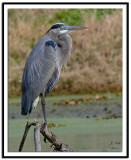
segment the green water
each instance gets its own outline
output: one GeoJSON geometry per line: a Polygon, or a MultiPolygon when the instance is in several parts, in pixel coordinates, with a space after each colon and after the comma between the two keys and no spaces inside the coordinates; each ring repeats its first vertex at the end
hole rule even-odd
{"type": "MultiPolygon", "coordinates": [[[[122,149],[122,119],[120,118],[116,119],[102,120],[89,119],[75,118],[49,118],[48,121],[51,122],[66,125],[63,127],[57,127],[49,129],[64,143],[67,144],[72,147],[77,149],[79,151],[121,151],[122,149]],[[120,143],[119,145],[115,144],[119,142],[120,143]],[[110,144],[113,142],[112,146],[110,144]]],[[[24,119],[18,119],[16,120],[10,120],[9,123],[9,151],[18,151],[18,149],[24,130],[27,120],[24,119]]],[[[33,127],[32,127],[29,132],[23,151],[34,151],[33,129],[33,127]]],[[[44,138],[41,136],[42,147],[42,151],[50,151],[50,145],[49,143],[45,144],[42,139],[44,138]]],[[[42,122],[42,119],[36,119],[40,122],[42,122]]],[[[28,120],[28,121],[32,122],[34,120],[32,119],[28,120]]]]}
{"type": "MultiPolygon", "coordinates": [[[[102,151],[103,152],[114,152],[118,151],[118,152],[122,151],[122,107],[121,103],[122,99],[121,94],[117,95],[113,94],[106,94],[106,96],[109,99],[105,101],[91,102],[84,104],[69,106],[55,106],[53,102],[58,102],[62,100],[75,99],[90,96],[96,96],[94,95],[79,95],[65,96],[47,97],[46,101],[47,117],[48,123],[61,124],[63,125],[60,127],[49,128],[62,142],[82,152],[86,151],[87,152],[95,151],[98,152],[102,151]],[[111,118],[112,113],[119,116],[116,118],[111,118]]],[[[34,117],[41,123],[43,120],[42,116],[41,106],[40,102],[35,110],[33,110],[30,116],[21,116],[20,111],[20,98],[14,99],[9,99],[9,110],[8,115],[9,119],[8,132],[8,152],[18,152],[19,145],[23,135],[25,126],[27,121],[32,122],[34,117]]],[[[30,151],[34,151],[34,134],[33,127],[31,127],[26,140],[23,150],[25,152],[30,151]]],[[[44,143],[42,135],[41,134],[41,139],[42,151],[48,151],[52,150],[50,147],[51,143],[44,143]]]]}

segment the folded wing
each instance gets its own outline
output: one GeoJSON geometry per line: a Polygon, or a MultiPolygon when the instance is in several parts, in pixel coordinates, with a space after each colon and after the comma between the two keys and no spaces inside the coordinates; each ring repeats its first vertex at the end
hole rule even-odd
{"type": "Polygon", "coordinates": [[[38,42],[34,48],[29,56],[24,69],[22,80],[22,94],[21,113],[24,115],[26,115],[31,112],[32,108],[32,104],[39,95],[44,92],[44,89],[46,89],[46,86],[51,78],[54,72],[54,70],[56,67],[56,43],[46,36],[39,40],[38,42]]]}

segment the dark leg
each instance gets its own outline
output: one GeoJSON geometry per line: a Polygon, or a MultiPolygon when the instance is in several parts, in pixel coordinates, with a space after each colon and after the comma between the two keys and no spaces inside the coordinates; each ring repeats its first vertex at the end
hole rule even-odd
{"type": "MultiPolygon", "coordinates": [[[[46,128],[48,131],[48,127],[46,115],[45,103],[45,99],[44,95],[42,95],[41,100],[42,108],[43,112],[44,120],[46,124],[46,128]]],[[[47,143],[46,140],[46,138],[44,138],[44,142],[47,143]]]]}
{"type": "Polygon", "coordinates": [[[47,126],[48,129],[46,114],[45,105],[45,99],[44,95],[42,95],[41,100],[42,108],[43,112],[44,120],[47,126]]]}

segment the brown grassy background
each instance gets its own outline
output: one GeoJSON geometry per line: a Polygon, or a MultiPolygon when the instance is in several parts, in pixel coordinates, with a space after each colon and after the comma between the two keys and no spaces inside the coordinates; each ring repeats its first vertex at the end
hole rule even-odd
{"type": "Polygon", "coordinates": [[[81,93],[104,92],[116,92],[122,90],[122,10],[118,9],[107,12],[105,11],[89,10],[85,10],[51,9],[42,9],[44,10],[36,9],[24,9],[22,10],[19,9],[15,10],[9,10],[9,76],[9,96],[21,96],[21,82],[23,70],[27,58],[32,49],[36,43],[53,24],[59,22],[64,22],[70,25],[84,25],[89,27],[89,30],[85,31],[78,31],[71,34],[73,42],[72,54],[66,68],[61,73],[59,81],[55,88],[53,90],[52,94],[74,94],[81,93]]]}

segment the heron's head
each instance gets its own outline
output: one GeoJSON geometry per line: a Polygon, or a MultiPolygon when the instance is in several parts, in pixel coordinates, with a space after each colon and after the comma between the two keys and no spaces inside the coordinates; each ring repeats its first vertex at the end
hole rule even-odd
{"type": "Polygon", "coordinates": [[[57,23],[53,25],[46,33],[47,34],[52,31],[55,33],[59,34],[63,34],[72,32],[78,30],[88,29],[88,27],[82,26],[68,26],[67,24],[61,23],[57,23]]]}

